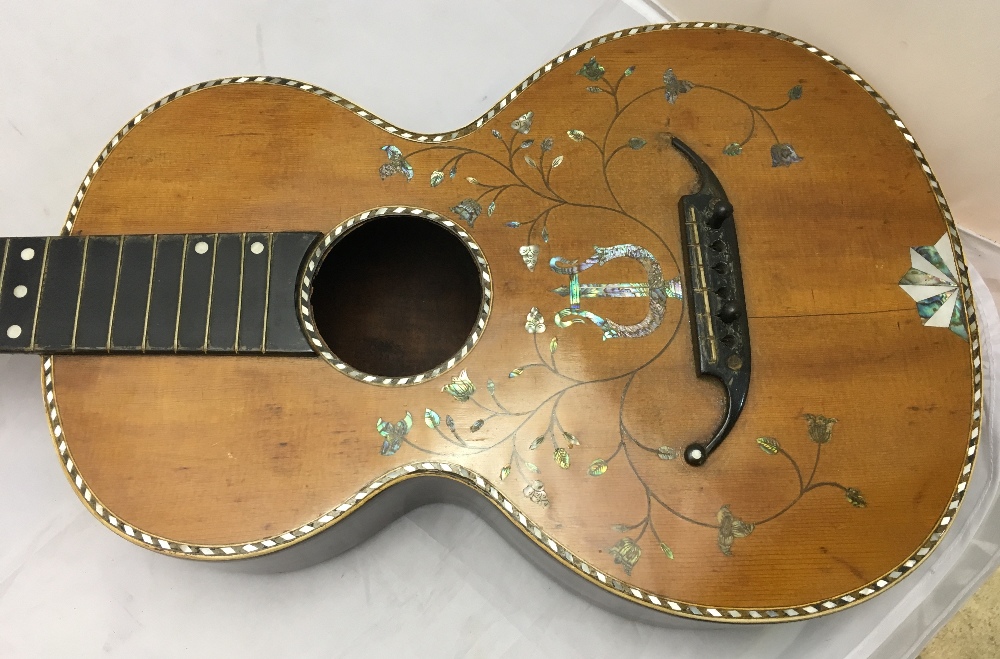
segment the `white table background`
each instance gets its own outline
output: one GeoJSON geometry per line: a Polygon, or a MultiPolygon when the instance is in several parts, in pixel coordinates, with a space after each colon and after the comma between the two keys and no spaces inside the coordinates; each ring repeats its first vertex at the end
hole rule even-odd
{"type": "MultiPolygon", "coordinates": [[[[911,656],[995,564],[1000,542],[995,431],[987,432],[966,504],[943,545],[912,577],[862,606],[814,621],[752,628],[664,629],[633,623],[591,606],[556,585],[522,558],[472,513],[448,505],[430,506],[413,512],[358,548],[314,568],[278,575],[247,574],[237,569],[167,558],[128,544],[102,527],[76,500],[52,448],[39,395],[38,358],[0,355],[0,657],[108,656],[371,656],[496,657],[519,656],[780,656],[784,657],[911,656]]],[[[289,1],[132,3],[119,1],[0,0],[0,235],[55,234],[87,166],[126,120],[155,99],[193,82],[232,75],[278,74],[323,86],[410,130],[430,133],[462,125],[479,115],[541,63],[592,36],[661,19],[654,6],[639,0],[356,2],[289,1]]],[[[744,22],[787,31],[843,58],[882,91],[916,134],[947,191],[960,224],[999,238],[991,179],[999,167],[995,40],[974,38],[996,25],[1000,9],[984,1],[914,17],[935,3],[870,2],[820,3],[667,0],[679,17],[744,22]]],[[[989,282],[1000,281],[1000,262],[989,243],[969,237],[966,248],[989,282]]],[[[1000,322],[985,285],[976,280],[983,329],[1000,337],[1000,322]]]]}

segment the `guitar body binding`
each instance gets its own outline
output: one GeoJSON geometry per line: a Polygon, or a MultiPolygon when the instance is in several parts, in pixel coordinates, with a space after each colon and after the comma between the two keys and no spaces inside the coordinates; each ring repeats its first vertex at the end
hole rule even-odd
{"type": "MultiPolygon", "coordinates": [[[[755,27],[714,24],[645,26],[592,40],[543,66],[477,121],[452,132],[428,136],[404,131],[322,88],[281,77],[230,78],[202,83],[167,96],[140,113],[103,150],[78,192],[62,233],[85,245],[120,236],[107,253],[146,252],[140,236],[183,236],[178,271],[194,273],[203,256],[208,305],[188,327],[183,295],[203,295],[193,283],[178,282],[173,344],[149,351],[147,338],[116,356],[116,331],[138,331],[118,316],[120,273],[112,280],[106,344],[46,351],[35,336],[64,336],[63,319],[38,331],[36,310],[44,312],[53,238],[28,246],[5,240],[0,289],[0,350],[42,353],[45,406],[59,458],[80,500],[111,530],[137,545],[172,556],[215,561],[265,556],[301,543],[308,561],[358,543],[378,525],[425,501],[447,500],[479,510],[561,580],[606,606],[648,620],[693,619],[740,624],[802,620],[857,605],[907,576],[936,547],[961,503],[974,463],[981,422],[982,369],[975,309],[957,231],[940,187],[910,133],[882,98],[846,65],[806,43],[755,27]],[[387,215],[434,223],[466,244],[482,289],[471,334],[452,357],[420,373],[370,373],[336,356],[315,322],[313,282],[333,244],[359,225],[387,215]],[[293,234],[303,257],[292,276],[261,270],[266,295],[259,317],[243,313],[247,264],[293,234]],[[273,304],[289,308],[305,343],[267,350],[273,304]],[[224,290],[261,335],[224,324],[211,302],[224,290]],[[684,231],[693,225],[716,234],[707,245],[684,231]],[[220,269],[225,244],[232,252],[232,281],[220,269]],[[30,246],[41,260],[6,264],[30,246]]],[[[375,297],[371,325],[398,323],[391,304],[375,297]]],[[[145,321],[158,280],[150,265],[145,321]]],[[[425,303],[450,314],[448,305],[429,294],[425,303]]],[[[76,297],[89,290],[81,271],[76,297]]]]}

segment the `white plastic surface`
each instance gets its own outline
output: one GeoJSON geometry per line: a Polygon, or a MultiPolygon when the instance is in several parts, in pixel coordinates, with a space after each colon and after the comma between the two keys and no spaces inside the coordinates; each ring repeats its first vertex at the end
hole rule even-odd
{"type": "Polygon", "coordinates": [[[993,0],[965,0],[945,3],[938,0],[842,0],[824,2],[796,0],[658,0],[683,20],[722,21],[762,26],[787,33],[830,52],[856,70],[889,101],[908,126],[932,165],[960,225],[995,242],[1000,241],[1000,226],[994,192],[997,172],[1000,168],[1000,77],[990,74],[1000,68],[1000,41],[995,37],[1000,18],[1000,3],[993,0]]]}
{"type": "MultiPolygon", "coordinates": [[[[415,511],[355,550],[313,568],[281,575],[246,574],[214,565],[170,559],[133,546],[104,529],[75,498],[53,450],[41,406],[37,358],[0,355],[0,656],[301,656],[640,657],[911,657],[997,561],[1000,527],[997,506],[997,430],[989,418],[966,503],[943,543],[920,569],[887,592],[861,606],[810,622],[738,628],[717,627],[680,631],[635,624],[596,608],[554,585],[470,512],[441,504],[415,511]]],[[[114,2],[0,1],[0,235],[52,234],[57,232],[82,175],[104,144],[132,114],[166,93],[200,80],[236,74],[282,74],[329,88],[405,128],[426,132],[454,128],[479,115],[542,62],[589,37],[657,19],[649,4],[590,0],[480,2],[291,2],[179,1],[157,5],[114,2]]],[[[1000,335],[1000,318],[985,285],[974,277],[986,353],[1000,335]]],[[[1000,281],[997,254],[979,261],[988,281],[1000,281]]],[[[966,239],[973,260],[990,251],[989,243],[966,239]]],[[[998,394],[990,368],[987,381],[988,405],[998,394]]]]}

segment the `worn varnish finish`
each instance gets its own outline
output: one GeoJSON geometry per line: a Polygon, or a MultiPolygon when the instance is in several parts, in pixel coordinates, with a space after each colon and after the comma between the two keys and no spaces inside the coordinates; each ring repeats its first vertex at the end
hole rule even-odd
{"type": "MultiPolygon", "coordinates": [[[[99,168],[76,216],[74,234],[326,231],[366,209],[403,205],[426,208],[459,224],[479,242],[493,274],[495,298],[487,327],[470,355],[446,374],[415,386],[381,387],[350,379],[317,357],[58,356],[52,367],[63,435],[78,471],[104,507],[139,531],[191,545],[243,545],[295,529],[324,515],[392,468],[427,460],[448,461],[480,472],[542,529],[603,574],[646,591],[703,607],[770,609],[799,607],[850,592],[893,571],[926,541],[951,500],[966,458],[974,405],[970,344],[945,328],[925,327],[897,281],[910,267],[910,246],[934,245],[947,229],[927,179],[891,116],[849,76],[801,47],[767,36],[725,30],[674,30],[612,40],[547,72],[483,127],[452,141],[424,145],[389,133],[322,97],[287,86],[249,83],[208,88],[169,102],[132,129],[99,168]],[[676,134],[706,159],[725,186],[736,212],[753,352],[753,378],[744,414],[721,448],[699,469],[657,456],[658,446],[678,448],[711,435],[722,409],[721,388],[695,377],[686,301],[667,299],[663,323],[649,337],[605,340],[590,321],[559,329],[552,319],[569,301],[550,292],[567,281],[548,267],[550,258],[586,259],[596,245],[637,244],[653,252],[668,280],[682,273],[677,199],[696,183],[691,167],[667,142],[676,134]],[[531,110],[531,130],[514,141],[513,169],[531,189],[569,201],[547,215],[548,243],[527,223],[552,203],[523,187],[510,189],[470,227],[450,208],[487,190],[465,178],[492,186],[518,182],[507,170],[507,148],[514,119],[531,110]],[[620,107],[638,97],[609,132],[606,154],[621,146],[603,174],[596,144],[569,139],[571,128],[601,141],[617,101],[586,87],[613,85],[630,65],[617,90],[620,107]],[[765,114],[780,140],[755,116],[756,132],[737,157],[722,152],[750,131],[751,113],[738,101],[717,88],[764,109],[779,106],[798,85],[802,97],[765,114]],[[406,444],[384,456],[376,419],[397,423],[409,411],[414,421],[405,438],[436,456],[406,444]],[[758,523],[750,534],[732,539],[729,556],[719,548],[724,505],[735,520],[758,523]],[[398,147],[416,174],[379,177],[387,144],[398,147]],[[464,369],[477,389],[474,399],[463,403],[441,389],[464,369]],[[805,414],[837,418],[829,444],[811,440],[805,414]],[[554,440],[571,457],[568,469],[559,468],[548,436],[535,450],[528,446],[547,429],[558,403],[554,440]],[[696,86],[667,103],[662,88],[667,67],[696,86]],[[461,150],[483,152],[462,157],[456,176],[431,187],[430,176],[461,150]],[[550,135],[555,143],[544,155],[548,189],[527,162],[550,135]],[[788,142],[802,161],[774,168],[769,148],[788,142]],[[495,416],[474,434],[469,427],[498,408],[486,388],[492,378],[497,401],[519,417],[495,416]],[[640,523],[648,513],[642,477],[652,493],[651,520],[671,559],[640,523]],[[642,550],[628,576],[612,551],[630,551],[626,538],[642,550]],[[522,494],[527,478],[543,481],[547,508],[522,494]],[[592,55],[606,69],[606,82],[576,74],[592,55]],[[508,373],[539,358],[556,361],[559,373],[533,366],[514,379],[508,373]],[[541,250],[534,271],[527,270],[518,248],[534,244],[541,250]],[[537,306],[547,329],[529,335],[525,316],[537,306]],[[779,516],[809,481],[840,483],[811,490],[779,516]],[[448,442],[447,414],[470,449],[448,442]],[[868,506],[851,506],[843,488],[857,488],[868,506]],[[759,437],[776,438],[784,454],[763,451],[759,437]],[[428,407],[441,416],[440,433],[423,422],[428,407]],[[587,475],[598,459],[609,460],[605,474],[587,475]],[[480,452],[524,423],[514,439],[480,452]],[[634,377],[612,379],[656,357],[634,377]],[[520,457],[501,483],[514,448],[520,457]],[[581,443],[571,449],[563,428],[581,443]]],[[[623,324],[639,321],[649,299],[584,298],[582,308],[623,324]]],[[[581,273],[581,283],[644,281],[636,261],[620,259],[581,273]]]]}

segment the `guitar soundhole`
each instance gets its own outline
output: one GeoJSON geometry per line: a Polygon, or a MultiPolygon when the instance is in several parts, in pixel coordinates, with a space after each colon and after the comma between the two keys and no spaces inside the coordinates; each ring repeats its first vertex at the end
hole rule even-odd
{"type": "Polygon", "coordinates": [[[446,362],[460,350],[472,333],[482,304],[483,294],[478,267],[469,250],[460,238],[434,222],[411,216],[385,216],[364,222],[332,245],[314,280],[312,296],[313,313],[318,331],[332,351],[346,364],[368,374],[390,377],[406,377],[426,372],[446,362]]]}

